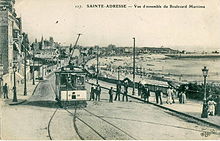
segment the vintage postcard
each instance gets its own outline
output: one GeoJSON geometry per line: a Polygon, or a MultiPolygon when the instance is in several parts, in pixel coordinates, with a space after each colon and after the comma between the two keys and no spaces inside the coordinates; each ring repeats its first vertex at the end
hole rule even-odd
{"type": "Polygon", "coordinates": [[[0,140],[7,140],[220,140],[220,8],[220,0],[0,0],[0,140]]]}

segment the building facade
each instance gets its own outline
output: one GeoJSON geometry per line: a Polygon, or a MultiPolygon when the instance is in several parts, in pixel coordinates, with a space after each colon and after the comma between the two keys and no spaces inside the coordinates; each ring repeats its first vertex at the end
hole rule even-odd
{"type": "Polygon", "coordinates": [[[13,60],[19,60],[22,54],[21,53],[21,42],[22,38],[21,36],[22,30],[21,26],[22,28],[21,18],[17,18],[14,7],[15,1],[16,0],[0,0],[0,63],[3,64],[3,68],[4,74],[9,73],[12,68],[13,64],[13,60]]]}
{"type": "Polygon", "coordinates": [[[18,72],[16,77],[21,76],[22,75],[18,75],[18,73],[22,74],[22,67],[23,55],[21,51],[22,35],[22,25],[21,18],[18,18],[14,8],[15,0],[0,0],[0,64],[3,65],[2,73],[4,74],[2,78],[4,83],[8,83],[10,85],[14,84],[13,83],[13,63],[14,61],[18,62],[17,67],[17,72],[18,72]]]}

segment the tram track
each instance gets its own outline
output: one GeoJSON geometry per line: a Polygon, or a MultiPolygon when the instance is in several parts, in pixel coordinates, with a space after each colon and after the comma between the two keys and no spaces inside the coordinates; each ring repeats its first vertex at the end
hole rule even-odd
{"type": "MultiPolygon", "coordinates": [[[[71,114],[73,117],[73,127],[76,133],[79,138],[79,139],[84,140],[84,138],[79,134],[78,129],[76,123],[76,108],[77,110],[76,106],[73,114],[72,112],[71,114]]],[[[50,129],[51,123],[55,116],[59,108],[56,108],[56,109],[52,115],[48,123],[48,127],[47,127],[49,139],[52,140],[54,139],[52,138],[50,129]]],[[[55,95],[55,91],[54,88],[50,83],[50,86],[52,90],[54,93],[55,95]]],[[[60,108],[62,109],[66,111],[68,110],[65,108],[60,108]]]]}
{"type": "MultiPolygon", "coordinates": [[[[77,135],[81,140],[86,140],[81,136],[83,135],[80,135],[78,128],[76,124],[76,121],[77,119],[92,130],[94,132],[103,140],[106,140],[105,137],[104,137],[97,131],[91,126],[86,122],[80,118],[76,116],[77,111],[77,107],[75,104],[71,106],[74,106],[74,111],[73,113],[71,112],[66,108],[61,108],[66,111],[73,116],[73,126],[75,131],[77,135]]],[[[48,135],[51,141],[52,140],[54,139],[51,137],[50,126],[51,122],[55,115],[58,109],[59,108],[57,108],[50,119],[48,125],[48,135]]],[[[55,95],[55,91],[54,88],[50,83],[50,86],[52,90],[54,93],[55,95]]]]}
{"type": "MultiPolygon", "coordinates": [[[[114,132],[112,134],[116,133],[122,135],[117,137],[122,137],[122,136],[127,139],[136,140],[137,140],[136,138],[132,136],[128,133],[122,129],[108,121],[94,113],[91,112],[84,108],[80,108],[84,111],[89,114],[90,119],[94,119],[92,120],[101,122],[99,120],[103,121],[106,124],[105,127],[103,123],[102,125],[103,126],[99,128],[103,130],[114,129],[110,131],[114,132]],[[110,125],[107,127],[106,129],[106,125],[107,125],[110,125]],[[91,117],[92,116],[94,117],[91,117]],[[120,132],[122,133],[119,133],[120,132]]],[[[112,138],[107,135],[101,135],[105,133],[101,133],[96,129],[95,128],[92,124],[96,123],[94,122],[88,122],[85,120],[85,116],[84,115],[84,119],[78,115],[76,117],[77,121],[78,120],[89,128],[95,133],[103,140],[111,140],[112,138]]],[[[65,109],[66,111],[72,115],[75,115],[69,110],[65,109]]]]}
{"type": "Polygon", "coordinates": [[[53,139],[51,135],[50,126],[51,128],[51,123],[54,117],[57,112],[57,110],[60,108],[56,108],[56,109],[52,115],[48,123],[47,129],[49,138],[50,140],[54,140],[53,139]]]}
{"type": "MultiPolygon", "coordinates": [[[[63,108],[62,109],[60,108],[56,108],[56,109],[53,113],[48,123],[47,130],[49,139],[52,140],[56,140],[53,136],[52,138],[51,126],[53,121],[55,117],[58,112],[59,109],[62,110],[69,111],[67,109],[63,108]]],[[[71,124],[73,124],[73,128],[76,134],[80,140],[84,140],[84,139],[79,133],[78,128],[76,124],[76,109],[75,112],[70,114],[73,116],[73,121],[72,119],[73,123],[71,124]]],[[[67,112],[69,113],[71,112],[67,112]]]]}
{"type": "MultiPolygon", "coordinates": [[[[73,127],[76,133],[79,138],[79,139],[84,140],[86,139],[81,135],[79,130],[78,129],[76,122],[76,121],[80,121],[82,123],[98,136],[100,139],[105,140],[108,138],[103,135],[92,126],[91,123],[90,123],[82,118],[82,117],[77,116],[77,105],[72,105],[68,107],[74,106],[74,112],[72,112],[66,108],[61,108],[70,114],[72,115],[73,119],[73,127]]],[[[94,113],[91,112],[84,108],[82,108],[85,112],[91,115],[96,118],[98,118],[95,120],[100,120],[114,128],[116,128],[112,131],[114,132],[118,132],[118,131],[122,133],[130,139],[135,140],[137,139],[133,137],[128,133],[115,125],[104,119],[94,113]]],[[[54,117],[57,112],[58,108],[57,108],[53,114],[49,122],[48,127],[48,135],[51,141],[52,140],[54,139],[51,136],[50,126],[51,122],[52,121],[54,117]]],[[[54,87],[50,84],[50,86],[52,90],[54,93],[55,95],[55,91],[54,87]]],[[[109,138],[107,139],[111,139],[113,138],[109,138]]]]}
{"type": "MultiPolygon", "coordinates": [[[[69,113],[74,116],[73,118],[76,122],[76,118],[77,119],[81,122],[88,127],[100,137],[101,139],[106,140],[106,138],[104,137],[95,129],[86,122],[77,116],[73,115],[76,113],[76,107],[75,110],[74,114],[70,111],[66,109],[65,110],[69,113]]],[[[80,135],[78,129],[77,131],[78,135],[80,136],[83,141],[85,139],[80,135]]]]}
{"type": "Polygon", "coordinates": [[[91,112],[84,108],[83,109],[83,110],[92,115],[100,119],[106,123],[110,125],[118,130],[122,132],[133,140],[138,140],[135,138],[125,131],[113,124],[103,118],[102,118],[99,116],[91,112]]]}

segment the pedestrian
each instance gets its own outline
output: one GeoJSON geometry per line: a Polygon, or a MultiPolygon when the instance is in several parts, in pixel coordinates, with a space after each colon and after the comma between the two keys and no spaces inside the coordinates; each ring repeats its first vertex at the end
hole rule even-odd
{"type": "Polygon", "coordinates": [[[218,99],[219,101],[218,96],[214,96],[213,99],[216,104],[215,107],[215,115],[219,114],[218,113],[218,103],[219,103],[218,99]]]}
{"type": "Polygon", "coordinates": [[[147,87],[142,86],[142,90],[143,96],[145,102],[149,102],[150,91],[149,90],[147,87]]]}
{"type": "Polygon", "coordinates": [[[96,91],[96,101],[100,101],[101,89],[100,85],[98,84],[95,91],[96,91]]]}
{"type": "Polygon", "coordinates": [[[162,91],[157,87],[155,92],[156,96],[156,103],[158,104],[160,100],[160,102],[161,106],[163,104],[162,99],[162,91]]]}
{"type": "Polygon", "coordinates": [[[5,98],[9,99],[8,96],[8,87],[6,82],[4,86],[3,85],[3,90],[4,100],[5,98]]]}
{"type": "Polygon", "coordinates": [[[90,100],[89,101],[93,100],[94,102],[95,96],[95,89],[93,85],[92,85],[90,93],[90,100]]]}
{"type": "Polygon", "coordinates": [[[118,97],[118,101],[120,101],[121,87],[121,82],[119,81],[117,85],[116,94],[114,101],[115,100],[116,101],[118,97]]]}
{"type": "Polygon", "coordinates": [[[171,88],[172,92],[172,103],[175,103],[175,99],[176,91],[175,90],[171,88]]]}
{"type": "Polygon", "coordinates": [[[128,102],[128,85],[126,81],[124,84],[124,91],[122,101],[124,101],[124,96],[126,98],[126,102],[128,102]]]}
{"type": "Polygon", "coordinates": [[[182,93],[181,96],[181,100],[182,104],[185,104],[186,102],[186,96],[185,92],[180,92],[182,93]]]}
{"type": "Polygon", "coordinates": [[[183,100],[182,101],[183,96],[182,98],[183,91],[182,90],[178,90],[178,94],[179,102],[181,105],[183,100]]]}
{"type": "Polygon", "coordinates": [[[216,102],[212,99],[210,99],[207,104],[208,104],[208,113],[209,115],[214,116],[215,114],[215,108],[216,102]]]}
{"type": "Polygon", "coordinates": [[[218,94],[217,98],[217,102],[216,100],[217,105],[216,106],[216,111],[215,111],[217,115],[219,115],[220,117],[220,96],[218,94]]]}
{"type": "Polygon", "coordinates": [[[113,88],[112,86],[109,90],[109,102],[113,103],[113,88]]]}
{"type": "Polygon", "coordinates": [[[142,90],[142,86],[141,81],[139,81],[138,86],[138,96],[141,96],[142,90]]]}
{"type": "Polygon", "coordinates": [[[172,104],[172,90],[169,86],[168,88],[167,91],[167,99],[166,103],[168,104],[172,104]]]}

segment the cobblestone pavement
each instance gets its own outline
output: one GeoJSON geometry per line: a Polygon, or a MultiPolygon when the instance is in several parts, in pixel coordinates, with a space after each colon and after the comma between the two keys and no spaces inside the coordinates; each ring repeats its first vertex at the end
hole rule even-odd
{"type": "MultiPolygon", "coordinates": [[[[57,114],[55,114],[50,126],[48,124],[57,106],[54,102],[54,93],[52,92],[53,86],[51,83],[55,80],[53,76],[47,81],[43,81],[39,86],[32,97],[25,104],[13,106],[4,105],[2,108],[3,114],[2,139],[9,140],[13,140],[17,139],[22,140],[49,140],[48,131],[48,127],[50,127],[50,133],[53,139],[62,140],[79,139],[78,134],[85,139],[106,139],[110,140],[119,139],[135,140],[148,139],[199,139],[220,139],[220,132],[219,130],[197,122],[193,120],[178,116],[173,113],[154,106],[149,104],[146,104],[137,100],[129,99],[129,102],[114,101],[113,103],[108,103],[108,91],[102,89],[101,102],[93,101],[88,101],[88,106],[85,108],[77,109],[76,112],[77,118],[75,122],[77,129],[77,133],[73,125],[74,119],[72,114],[75,110],[69,106],[67,109],[70,113],[69,113],[64,109],[58,109],[57,114]],[[86,122],[88,126],[85,125],[86,122]]],[[[88,93],[90,89],[90,85],[86,85],[88,93]]]]}

